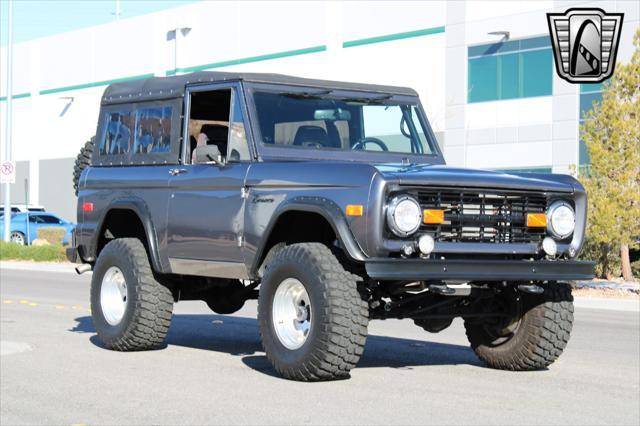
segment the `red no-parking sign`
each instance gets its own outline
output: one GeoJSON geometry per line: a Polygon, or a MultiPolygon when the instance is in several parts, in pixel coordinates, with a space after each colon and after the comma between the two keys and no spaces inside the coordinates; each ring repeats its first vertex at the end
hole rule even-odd
{"type": "Polygon", "coordinates": [[[16,166],[14,161],[5,161],[0,164],[0,183],[3,184],[9,183],[10,184],[15,184],[16,178],[16,166]]]}

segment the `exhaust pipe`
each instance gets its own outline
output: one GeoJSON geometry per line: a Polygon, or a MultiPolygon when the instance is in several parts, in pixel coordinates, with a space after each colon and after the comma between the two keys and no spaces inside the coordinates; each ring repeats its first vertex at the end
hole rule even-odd
{"type": "Polygon", "coordinates": [[[90,264],[84,263],[86,264],[81,264],[76,267],[75,270],[76,271],[78,275],[80,275],[86,272],[88,272],[92,270],[92,265],[90,264]]]}

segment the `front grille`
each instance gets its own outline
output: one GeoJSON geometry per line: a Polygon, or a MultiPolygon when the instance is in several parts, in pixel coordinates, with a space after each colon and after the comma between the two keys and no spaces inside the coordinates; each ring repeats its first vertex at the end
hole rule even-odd
{"type": "Polygon", "coordinates": [[[539,242],[545,237],[545,228],[527,228],[526,223],[526,213],[545,213],[548,199],[543,194],[494,191],[458,191],[451,189],[442,190],[419,190],[415,193],[423,209],[445,209],[444,223],[437,225],[421,225],[421,231],[431,233],[436,241],[445,242],[520,243],[539,242]]]}

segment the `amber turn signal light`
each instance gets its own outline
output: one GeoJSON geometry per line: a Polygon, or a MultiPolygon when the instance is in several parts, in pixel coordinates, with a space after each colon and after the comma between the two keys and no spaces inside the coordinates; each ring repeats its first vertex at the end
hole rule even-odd
{"type": "Polygon", "coordinates": [[[423,222],[426,224],[440,224],[444,222],[444,210],[424,210],[423,215],[423,222]]]}
{"type": "Polygon", "coordinates": [[[347,205],[346,208],[346,215],[349,216],[353,216],[358,217],[363,216],[363,206],[361,205],[347,205]]]}
{"type": "Polygon", "coordinates": [[[546,227],[547,225],[547,218],[545,213],[528,213],[527,216],[527,227],[535,227],[539,228],[546,227]]]}

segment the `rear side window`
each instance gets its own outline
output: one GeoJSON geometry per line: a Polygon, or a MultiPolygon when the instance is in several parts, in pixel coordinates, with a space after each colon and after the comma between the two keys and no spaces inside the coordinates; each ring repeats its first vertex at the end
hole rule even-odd
{"type": "Polygon", "coordinates": [[[122,105],[105,106],[102,112],[99,133],[98,149],[94,151],[93,166],[152,165],[177,164],[179,159],[182,98],[178,98],[164,101],[145,102],[122,105]]]}
{"type": "Polygon", "coordinates": [[[158,107],[140,108],[136,110],[136,128],[133,152],[138,154],[151,153],[166,153],[170,152],[172,106],[164,106],[158,107]]]}
{"type": "Polygon", "coordinates": [[[106,114],[105,132],[99,150],[100,155],[121,155],[128,154],[132,148],[133,142],[134,116],[130,111],[113,111],[106,114]]]}

